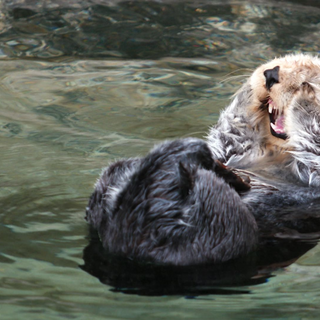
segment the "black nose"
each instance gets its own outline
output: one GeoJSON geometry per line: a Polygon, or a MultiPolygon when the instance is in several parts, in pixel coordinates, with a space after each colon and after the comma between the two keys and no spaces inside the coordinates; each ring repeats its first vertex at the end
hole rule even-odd
{"type": "Polygon", "coordinates": [[[269,91],[275,83],[279,83],[279,66],[274,67],[276,68],[266,70],[264,71],[264,75],[266,79],[266,86],[269,91]]]}

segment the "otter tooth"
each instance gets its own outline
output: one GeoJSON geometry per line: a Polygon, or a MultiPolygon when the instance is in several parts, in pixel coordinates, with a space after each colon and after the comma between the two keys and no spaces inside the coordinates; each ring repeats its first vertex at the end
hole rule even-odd
{"type": "Polygon", "coordinates": [[[270,103],[268,106],[268,110],[271,115],[273,108],[273,107],[270,103]]]}
{"type": "Polygon", "coordinates": [[[270,124],[271,126],[274,131],[277,132],[277,128],[275,124],[271,123],[270,124]]]}

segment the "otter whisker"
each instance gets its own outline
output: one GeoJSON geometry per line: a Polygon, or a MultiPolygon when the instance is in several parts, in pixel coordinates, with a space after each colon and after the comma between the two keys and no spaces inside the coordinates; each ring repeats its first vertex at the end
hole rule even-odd
{"type": "Polygon", "coordinates": [[[304,106],[302,106],[296,99],[294,106],[298,108],[297,109],[305,113],[307,113],[307,111],[304,106]]]}
{"type": "Polygon", "coordinates": [[[249,74],[238,74],[240,75],[235,75],[226,77],[222,80],[220,81],[222,82],[226,81],[230,79],[241,78],[247,78],[249,74]]]}
{"type": "Polygon", "coordinates": [[[242,71],[248,71],[251,73],[249,74],[250,76],[253,71],[251,68],[240,68],[238,69],[237,69],[227,74],[226,77],[227,77],[237,72],[242,71]]]}
{"type": "Polygon", "coordinates": [[[206,131],[200,131],[196,132],[191,132],[181,136],[183,138],[190,137],[198,135],[202,134],[200,135],[205,135],[206,133],[206,131]]]}
{"type": "Polygon", "coordinates": [[[246,74],[241,74],[243,75],[237,75],[228,77],[218,82],[219,84],[232,81],[232,80],[243,79],[249,78],[247,77],[250,75],[246,74]]]}

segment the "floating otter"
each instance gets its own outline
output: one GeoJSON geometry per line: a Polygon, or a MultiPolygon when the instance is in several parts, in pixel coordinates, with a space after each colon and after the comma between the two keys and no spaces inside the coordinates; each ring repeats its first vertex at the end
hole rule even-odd
{"type": "Polygon", "coordinates": [[[86,218],[91,225],[97,229],[104,247],[110,252],[134,258],[178,265],[198,264],[208,262],[220,263],[250,253],[259,243],[258,236],[300,238],[309,236],[300,234],[314,232],[311,237],[317,237],[320,229],[320,217],[310,213],[310,206],[320,209],[319,193],[320,177],[318,173],[320,160],[320,108],[318,87],[320,83],[320,59],[299,55],[277,59],[258,68],[238,92],[230,105],[222,113],[217,125],[211,129],[207,143],[198,139],[189,138],[161,144],[145,157],[118,161],[107,168],[102,174],[89,201],[86,218]],[[232,170],[224,166],[222,162],[236,169],[232,170]],[[248,175],[252,181],[248,186],[248,175]]]}

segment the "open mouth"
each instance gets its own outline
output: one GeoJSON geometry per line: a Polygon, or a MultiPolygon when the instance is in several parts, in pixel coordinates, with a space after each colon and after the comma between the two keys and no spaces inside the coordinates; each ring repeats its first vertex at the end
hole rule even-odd
{"type": "Polygon", "coordinates": [[[288,137],[284,129],[284,119],[285,121],[284,113],[279,110],[274,102],[270,99],[269,99],[267,103],[268,110],[270,122],[270,130],[272,135],[278,138],[284,139],[284,141],[288,137]]]}

